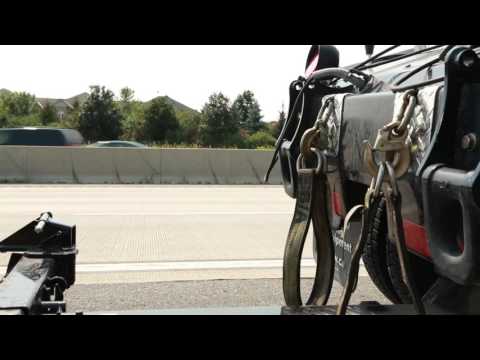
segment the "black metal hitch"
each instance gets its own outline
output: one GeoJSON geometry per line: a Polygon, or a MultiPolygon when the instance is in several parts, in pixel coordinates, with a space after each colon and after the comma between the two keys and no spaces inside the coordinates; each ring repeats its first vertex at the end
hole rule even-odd
{"type": "Polygon", "coordinates": [[[476,139],[480,134],[480,106],[477,99],[480,94],[480,60],[474,51],[465,47],[458,46],[450,50],[445,56],[445,82],[444,111],[432,139],[432,144],[417,173],[417,181],[421,182],[423,210],[426,231],[433,262],[439,274],[461,285],[480,285],[480,215],[479,200],[480,148],[476,143],[476,139]]]}
{"type": "Polygon", "coordinates": [[[291,105],[289,109],[289,113],[288,118],[293,117],[292,121],[287,127],[279,149],[279,157],[283,184],[285,192],[292,198],[296,198],[298,177],[296,168],[296,164],[300,151],[300,144],[301,138],[305,131],[313,126],[322,104],[322,100],[325,95],[340,93],[344,93],[347,91],[352,91],[352,87],[340,89],[330,88],[319,82],[313,82],[311,87],[307,86],[301,95],[300,105],[296,107],[292,106],[292,100],[299,96],[300,90],[298,90],[298,86],[306,86],[297,80],[290,85],[290,99],[291,105]]]}
{"type": "Polygon", "coordinates": [[[0,283],[0,314],[46,314],[61,313],[66,311],[66,306],[63,297],[63,292],[75,283],[75,262],[78,251],[76,247],[76,227],[53,222],[51,213],[43,213],[41,216],[0,242],[0,252],[12,252],[5,276],[0,283]]]}

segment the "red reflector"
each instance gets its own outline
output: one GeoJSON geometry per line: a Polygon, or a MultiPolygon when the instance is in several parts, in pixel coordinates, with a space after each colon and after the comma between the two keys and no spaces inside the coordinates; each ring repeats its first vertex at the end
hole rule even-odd
{"type": "Polygon", "coordinates": [[[340,194],[336,192],[333,192],[332,195],[332,206],[336,215],[339,216],[341,216],[342,212],[341,213],[342,206],[342,202],[340,194]]]}
{"type": "Polygon", "coordinates": [[[407,248],[421,255],[426,257],[431,258],[431,254],[429,249],[425,231],[424,227],[407,220],[403,220],[403,224],[405,235],[405,239],[407,248]]]}

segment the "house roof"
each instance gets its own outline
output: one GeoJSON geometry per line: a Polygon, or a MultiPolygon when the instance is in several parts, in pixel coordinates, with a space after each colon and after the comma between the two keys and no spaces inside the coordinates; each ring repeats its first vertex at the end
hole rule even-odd
{"type": "Polygon", "coordinates": [[[198,111],[191,108],[173,99],[166,95],[164,96],[162,96],[156,97],[145,103],[148,104],[152,102],[154,100],[158,98],[164,98],[167,102],[171,104],[176,111],[182,111],[198,113],[198,111]]]}
{"type": "Polygon", "coordinates": [[[78,101],[81,104],[87,100],[89,95],[87,92],[84,92],[82,93],[67,99],[65,100],[72,104],[76,102],[74,101],[78,101]]]}
{"type": "Polygon", "coordinates": [[[48,104],[50,104],[54,106],[55,107],[62,106],[62,105],[67,107],[69,108],[73,108],[73,105],[69,102],[63,99],[59,99],[41,98],[36,98],[37,104],[42,108],[48,104]]]}
{"type": "MultiPolygon", "coordinates": [[[[72,109],[76,101],[81,105],[87,100],[89,95],[87,92],[84,92],[66,99],[52,98],[44,98],[36,97],[36,102],[41,109],[47,104],[51,104],[55,107],[66,107],[72,109]]],[[[166,96],[160,96],[157,98],[164,98],[167,102],[171,104],[176,111],[185,112],[189,112],[198,113],[198,111],[187,106],[165,95],[166,96]]],[[[12,91],[2,88],[4,89],[0,89],[0,93],[9,93],[12,91]]],[[[144,103],[144,104],[148,104],[158,97],[144,103]]]]}
{"type": "Polygon", "coordinates": [[[54,106],[65,106],[69,108],[73,108],[73,104],[77,101],[81,104],[86,101],[88,97],[88,93],[85,93],[85,92],[67,99],[44,98],[36,98],[36,100],[40,107],[43,108],[46,104],[50,104],[54,106]]]}

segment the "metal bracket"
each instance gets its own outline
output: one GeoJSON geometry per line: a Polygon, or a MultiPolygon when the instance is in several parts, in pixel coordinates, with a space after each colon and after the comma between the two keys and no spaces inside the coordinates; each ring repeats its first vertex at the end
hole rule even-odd
{"type": "Polygon", "coordinates": [[[480,108],[477,104],[480,93],[480,60],[472,49],[459,46],[450,50],[445,59],[445,91],[443,116],[435,130],[431,145],[417,171],[417,181],[421,181],[423,206],[426,232],[433,261],[438,272],[442,275],[462,285],[480,285],[480,245],[478,241],[480,233],[479,182],[480,175],[479,150],[471,151],[460,146],[465,133],[480,133],[480,125],[478,119],[480,108]]]}
{"type": "MultiPolygon", "coordinates": [[[[303,96],[301,109],[298,113],[292,115],[298,118],[297,122],[291,125],[291,127],[285,131],[284,138],[280,146],[279,153],[279,157],[284,188],[286,193],[292,198],[296,198],[297,178],[296,164],[300,151],[300,142],[303,135],[306,130],[312,127],[316,119],[322,104],[322,100],[325,96],[336,93],[341,94],[345,94],[345,89],[333,89],[319,83],[314,83],[312,88],[305,89],[303,96]]],[[[290,96],[296,93],[290,88],[290,96]]]]}
{"type": "Polygon", "coordinates": [[[44,213],[38,218],[0,242],[0,252],[12,252],[5,277],[0,283],[0,310],[17,310],[24,314],[61,313],[67,309],[63,300],[63,291],[75,283],[75,261],[78,251],[76,247],[76,227],[65,225],[51,221],[52,213],[44,213]]]}

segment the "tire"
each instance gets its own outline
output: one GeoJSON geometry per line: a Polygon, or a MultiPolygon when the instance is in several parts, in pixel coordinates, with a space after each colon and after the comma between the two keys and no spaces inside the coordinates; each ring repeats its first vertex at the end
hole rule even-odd
{"type": "MultiPolygon", "coordinates": [[[[402,279],[401,268],[400,263],[395,244],[388,240],[387,220],[385,199],[382,199],[376,209],[372,209],[375,213],[373,224],[370,225],[370,232],[367,239],[363,255],[363,260],[367,271],[370,277],[379,290],[394,304],[408,304],[412,303],[409,291],[402,279]]],[[[415,284],[420,295],[423,296],[433,284],[437,278],[432,264],[425,260],[409,252],[408,255],[412,268],[412,272],[415,276],[415,284]]]]}
{"type": "MultiPolygon", "coordinates": [[[[396,292],[403,303],[407,304],[411,304],[412,300],[408,289],[402,279],[401,268],[396,247],[391,241],[387,241],[387,266],[391,281],[396,292]]],[[[438,278],[434,271],[433,265],[420,257],[408,252],[407,253],[414,276],[415,285],[421,297],[426,293],[438,278]]]]}
{"type": "MultiPolygon", "coordinates": [[[[411,304],[412,300],[409,291],[407,287],[404,283],[402,279],[401,268],[397,250],[394,244],[390,241],[386,241],[387,245],[386,261],[387,263],[388,272],[391,282],[396,293],[400,300],[400,303],[407,304],[411,304]]],[[[410,262],[412,265],[412,257],[414,256],[410,256],[410,262]]],[[[411,272],[415,274],[415,270],[411,272]]]]}
{"type": "Polygon", "coordinates": [[[366,269],[372,281],[375,285],[392,303],[397,304],[402,303],[401,299],[395,290],[395,288],[391,280],[387,263],[388,241],[386,241],[387,228],[386,213],[386,204],[384,199],[382,199],[376,208],[372,209],[374,215],[373,224],[370,225],[370,229],[365,246],[362,258],[366,269]]]}
{"type": "MultiPolygon", "coordinates": [[[[381,199],[377,207],[372,209],[374,216],[373,222],[370,226],[369,232],[362,257],[363,262],[370,278],[380,292],[389,300],[394,304],[411,304],[412,302],[408,289],[402,279],[401,268],[395,244],[388,240],[386,205],[385,199],[381,199]]],[[[410,262],[412,267],[412,271],[415,276],[415,283],[422,298],[438,278],[431,263],[409,252],[410,262]]],[[[317,250],[313,240],[313,254],[316,262],[317,256],[317,250]]],[[[328,212],[331,217],[331,210],[329,207],[328,212]]]]}

